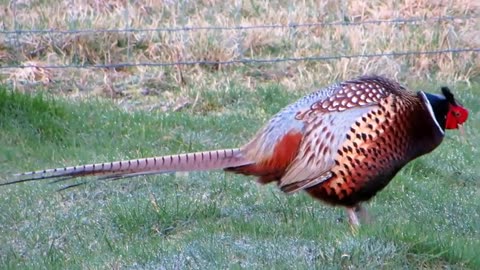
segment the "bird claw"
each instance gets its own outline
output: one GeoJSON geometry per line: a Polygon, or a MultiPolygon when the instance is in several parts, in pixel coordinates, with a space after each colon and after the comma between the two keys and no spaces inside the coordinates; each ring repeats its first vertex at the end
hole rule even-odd
{"type": "Polygon", "coordinates": [[[359,231],[360,227],[360,225],[358,225],[350,224],[350,229],[353,235],[357,235],[359,231]]]}
{"type": "Polygon", "coordinates": [[[365,208],[361,205],[357,205],[353,207],[350,207],[346,209],[351,230],[353,234],[357,234],[359,230],[360,226],[360,221],[367,224],[370,223],[370,218],[365,208]]]}
{"type": "Polygon", "coordinates": [[[358,231],[359,226],[360,228],[360,223],[355,210],[356,210],[356,207],[352,207],[354,208],[347,208],[347,213],[350,226],[351,230],[355,235],[358,231]]]}

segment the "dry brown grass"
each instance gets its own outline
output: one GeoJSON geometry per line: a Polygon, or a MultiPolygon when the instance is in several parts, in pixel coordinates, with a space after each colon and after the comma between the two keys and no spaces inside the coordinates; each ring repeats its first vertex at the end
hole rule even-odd
{"type": "Polygon", "coordinates": [[[63,34],[57,33],[9,35],[0,36],[0,65],[31,64],[38,67],[26,69],[19,68],[1,69],[3,81],[12,83],[21,90],[35,89],[37,85],[65,93],[80,95],[100,94],[111,97],[131,97],[155,94],[159,98],[171,99],[196,90],[221,88],[234,81],[250,90],[262,83],[279,83],[293,90],[309,91],[316,86],[366,73],[378,73],[403,80],[439,80],[448,82],[467,81],[480,76],[479,53],[472,53],[343,59],[330,61],[290,62],[256,65],[203,65],[160,67],[132,67],[101,69],[41,69],[42,64],[55,65],[79,64],[84,65],[151,62],[155,63],[185,61],[226,61],[250,58],[255,59],[359,54],[388,52],[423,51],[453,48],[478,48],[480,44],[480,31],[478,27],[480,11],[478,1],[469,0],[451,1],[396,1],[392,0],[362,1],[305,1],[293,3],[289,1],[218,1],[214,0],[194,1],[111,1],[92,0],[86,1],[33,1],[23,0],[14,5],[1,0],[0,18],[6,30],[23,29],[50,29],[54,30],[147,28],[215,26],[247,26],[296,23],[305,23],[380,20],[399,18],[451,16],[478,16],[472,19],[439,22],[429,21],[416,24],[369,24],[350,26],[324,26],[312,27],[211,31],[206,30],[163,32],[110,32],[63,34]]]}

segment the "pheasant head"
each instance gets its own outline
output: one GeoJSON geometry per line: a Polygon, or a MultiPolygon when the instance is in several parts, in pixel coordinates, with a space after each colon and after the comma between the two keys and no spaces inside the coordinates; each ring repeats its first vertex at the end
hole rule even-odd
{"type": "Polygon", "coordinates": [[[467,120],[468,116],[468,110],[456,101],[453,95],[448,87],[442,87],[441,89],[443,94],[448,102],[448,111],[446,117],[446,129],[458,129],[467,120]]]}
{"type": "Polygon", "coordinates": [[[468,118],[469,111],[464,107],[455,99],[453,94],[448,87],[441,87],[442,95],[438,95],[425,93],[430,104],[431,104],[435,117],[437,121],[440,125],[442,129],[461,129],[463,123],[465,123],[468,118]]]}

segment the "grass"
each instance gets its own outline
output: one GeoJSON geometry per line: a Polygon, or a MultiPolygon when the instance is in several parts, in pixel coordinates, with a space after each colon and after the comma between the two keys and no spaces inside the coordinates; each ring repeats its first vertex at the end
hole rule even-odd
{"type": "MultiPolygon", "coordinates": [[[[322,205],[303,194],[285,196],[274,186],[259,186],[250,178],[218,172],[207,172],[137,178],[113,182],[95,182],[83,187],[56,193],[60,185],[41,182],[1,187],[0,192],[0,269],[103,269],[107,268],[176,269],[262,268],[331,269],[416,268],[431,269],[478,269],[480,265],[478,254],[480,247],[480,195],[479,169],[477,165],[480,115],[480,85],[475,83],[470,87],[460,82],[452,89],[472,112],[466,130],[467,142],[456,132],[449,132],[443,144],[434,152],[411,163],[401,171],[388,187],[374,198],[368,206],[374,221],[353,235],[348,227],[343,210],[322,205]]],[[[198,89],[200,104],[175,112],[148,111],[142,110],[127,111],[104,99],[83,101],[44,94],[22,94],[2,86],[0,92],[0,179],[5,182],[12,173],[42,168],[235,146],[242,145],[274,112],[306,93],[287,91],[277,84],[264,85],[247,95],[243,94],[247,90],[233,83],[222,89],[198,89]]],[[[438,89],[437,85],[423,85],[422,89],[438,89]]]]}

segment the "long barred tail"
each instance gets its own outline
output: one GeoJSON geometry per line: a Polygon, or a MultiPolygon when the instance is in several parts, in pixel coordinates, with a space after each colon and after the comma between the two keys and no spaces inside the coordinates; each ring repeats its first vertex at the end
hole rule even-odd
{"type": "Polygon", "coordinates": [[[252,164],[252,162],[245,159],[239,149],[225,149],[218,150],[163,156],[128,160],[75,166],[27,172],[14,175],[14,180],[4,183],[0,183],[0,186],[24,182],[46,179],[54,179],[56,182],[78,177],[92,176],[104,179],[117,179],[142,175],[166,173],[170,172],[193,171],[223,169],[229,167],[234,167],[252,164]]]}

